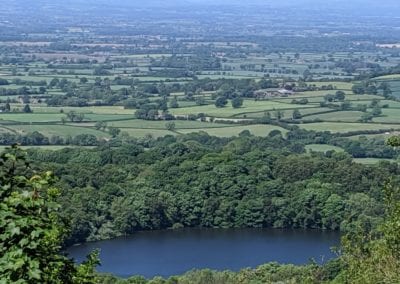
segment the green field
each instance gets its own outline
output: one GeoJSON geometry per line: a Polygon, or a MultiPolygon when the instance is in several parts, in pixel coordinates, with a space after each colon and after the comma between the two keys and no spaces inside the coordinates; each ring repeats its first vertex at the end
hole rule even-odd
{"type": "Polygon", "coordinates": [[[307,151],[308,152],[314,151],[315,152],[325,152],[323,153],[330,151],[342,152],[345,150],[341,148],[336,146],[324,144],[308,144],[310,145],[306,145],[305,148],[307,151]]]}
{"type": "Polygon", "coordinates": [[[383,130],[400,129],[400,124],[389,124],[355,123],[349,123],[327,122],[321,122],[317,123],[300,124],[299,127],[307,130],[322,131],[329,131],[333,133],[344,133],[354,131],[379,130],[383,130]]]}
{"type": "Polygon", "coordinates": [[[392,162],[399,163],[399,162],[393,159],[388,159],[370,158],[356,158],[353,160],[357,163],[368,165],[371,165],[376,164],[382,161],[392,162]]]}
{"type": "MultiPolygon", "coordinates": [[[[109,122],[108,124],[111,126],[122,128],[122,129],[127,128],[155,129],[159,129],[166,130],[166,124],[171,121],[163,121],[165,120],[157,121],[150,121],[135,119],[133,120],[128,120],[109,122]]],[[[194,121],[176,120],[172,122],[174,123],[176,129],[190,129],[213,128],[218,128],[230,126],[229,124],[213,123],[194,121]]]]}
{"type": "Polygon", "coordinates": [[[396,79],[400,79],[400,74],[389,74],[391,75],[386,75],[378,77],[373,78],[376,80],[396,79]]]}
{"type": "Polygon", "coordinates": [[[400,74],[393,74],[391,75],[390,75],[374,78],[378,83],[382,83],[383,82],[388,83],[392,92],[391,95],[396,96],[394,97],[400,98],[400,74]]]}
{"type": "MultiPolygon", "coordinates": [[[[187,71],[180,65],[169,65],[168,61],[176,57],[187,57],[186,64],[190,63],[190,57],[197,57],[196,51],[179,54],[147,50],[140,54],[133,54],[126,52],[111,52],[108,59],[109,65],[104,73],[95,76],[95,69],[103,65],[105,58],[98,58],[95,62],[85,63],[64,60],[81,58],[88,59],[94,57],[74,51],[68,52],[45,52],[40,49],[35,52],[36,60],[17,64],[0,65],[0,76],[9,80],[9,84],[1,87],[10,91],[11,109],[16,113],[0,113],[0,133],[10,132],[24,134],[35,130],[47,135],[73,136],[84,133],[94,134],[98,137],[109,137],[107,127],[100,131],[95,129],[96,122],[106,122],[108,127],[115,127],[135,137],[143,137],[150,134],[156,137],[167,135],[177,135],[194,131],[205,131],[210,134],[225,137],[236,135],[246,129],[259,136],[263,136],[276,127],[268,125],[243,125],[241,119],[252,120],[262,118],[269,112],[272,119],[276,119],[279,114],[282,121],[291,124],[294,110],[299,110],[301,117],[295,117],[299,127],[310,130],[340,132],[400,129],[400,102],[385,99],[380,95],[364,95],[353,94],[352,88],[358,81],[340,81],[344,78],[351,79],[359,75],[359,71],[348,74],[333,61],[327,60],[328,53],[320,52],[300,52],[288,51],[283,54],[258,52],[259,45],[251,42],[198,42],[194,40],[183,43],[191,48],[205,48],[206,44],[230,52],[238,48],[256,49],[258,51],[243,54],[225,55],[219,68],[199,68],[194,77],[178,71],[187,71]],[[220,95],[222,89],[226,90],[235,85],[234,81],[226,81],[214,88],[194,87],[190,98],[186,88],[175,87],[166,93],[145,91],[149,84],[158,88],[177,85],[186,86],[199,79],[211,78],[210,85],[221,79],[252,79],[250,86],[252,91],[275,92],[287,84],[300,87],[298,80],[306,70],[313,74],[313,79],[305,81],[300,91],[288,96],[277,96],[268,94],[256,100],[252,94],[247,93],[241,107],[233,108],[230,99],[225,107],[219,108],[215,106],[215,97],[220,95]],[[126,109],[122,107],[128,99],[140,102],[135,107],[141,107],[141,100],[145,99],[147,104],[155,106],[164,98],[169,107],[167,111],[180,120],[174,120],[175,128],[171,131],[167,130],[166,122],[161,115],[161,120],[142,120],[135,117],[136,108],[126,109]],[[373,118],[372,123],[359,123],[364,113],[356,110],[357,105],[369,105],[375,99],[379,100],[381,106],[386,105],[382,110],[382,115],[373,118]],[[108,105],[102,106],[69,107],[77,104],[61,104],[62,106],[47,106],[46,100],[53,95],[86,99],[86,105],[108,105]],[[320,106],[327,94],[335,94],[339,89],[345,92],[345,100],[351,102],[350,110],[338,111],[341,102],[335,101],[329,106],[320,106]],[[26,103],[21,103],[21,95],[16,95],[24,87],[29,90],[30,106],[34,113],[20,113],[26,103]],[[64,126],[61,122],[69,111],[85,114],[82,123],[67,121],[64,126]],[[53,78],[68,80],[71,84],[69,89],[59,85],[48,85],[53,78]],[[46,91],[41,93],[45,98],[35,98],[40,88],[35,82],[43,80],[47,82],[46,91]],[[205,114],[206,122],[181,120],[197,114],[205,114]],[[129,93],[112,103],[107,102],[109,95],[118,95],[122,90],[129,93]],[[275,81],[275,86],[261,87],[257,85],[264,79],[275,81]],[[179,107],[174,108],[170,107],[171,101],[176,97],[179,107]],[[291,101],[307,98],[307,104],[298,104],[291,101]],[[94,84],[108,95],[100,95],[94,84]],[[210,117],[219,123],[210,122],[210,117]],[[88,81],[80,81],[84,76],[88,81]],[[223,119],[231,119],[224,123],[223,119]],[[25,83],[20,80],[32,81],[25,83]]],[[[338,52],[329,53],[330,59],[341,60],[355,59],[373,63],[374,52],[338,52]]],[[[377,82],[388,82],[395,93],[400,92],[400,75],[389,75],[372,79],[377,82]]],[[[117,44],[84,42],[76,45],[90,49],[103,47],[122,48],[126,43],[117,44]]],[[[397,56],[379,64],[384,67],[395,66],[397,56]]],[[[239,95],[243,90],[236,90],[239,95]]]]}
{"type": "Polygon", "coordinates": [[[134,110],[130,109],[124,109],[123,107],[115,106],[103,106],[81,107],[57,107],[37,106],[32,106],[32,109],[35,114],[35,112],[42,113],[60,113],[61,109],[64,113],[66,113],[70,111],[74,111],[84,113],[102,114],[125,115],[132,115],[134,114],[134,110]]]}
{"type": "MultiPolygon", "coordinates": [[[[322,107],[309,107],[307,108],[297,108],[303,116],[306,115],[303,119],[308,119],[309,115],[311,115],[315,113],[326,112],[332,111],[331,109],[322,107]]],[[[266,115],[266,111],[262,111],[260,112],[249,113],[245,115],[248,118],[260,118],[266,115]]],[[[283,110],[284,118],[291,118],[293,113],[294,109],[289,109],[291,110],[283,110]]],[[[235,117],[243,117],[243,114],[238,114],[240,115],[235,115],[235,117]]],[[[271,115],[274,115],[273,111],[270,111],[271,115]]]]}
{"type": "Polygon", "coordinates": [[[374,122],[389,123],[399,123],[400,121],[400,109],[382,109],[382,115],[373,119],[374,122]]]}
{"type": "Polygon", "coordinates": [[[349,122],[357,122],[361,117],[363,113],[358,111],[340,111],[336,112],[333,112],[322,114],[307,116],[307,119],[313,120],[315,119],[319,119],[325,121],[349,122]]]}
{"type": "Polygon", "coordinates": [[[371,95],[365,94],[361,95],[355,94],[347,94],[346,96],[346,100],[352,101],[352,103],[357,103],[355,102],[360,101],[361,104],[364,101],[370,101],[374,99],[382,100],[383,98],[383,97],[375,95],[371,95]]]}
{"type": "MultiPolygon", "coordinates": [[[[20,146],[22,150],[23,149],[37,149],[48,150],[52,151],[61,150],[67,148],[88,148],[86,149],[94,148],[94,146],[83,146],[65,145],[41,145],[39,146],[20,146]]],[[[4,146],[0,145],[0,152],[6,150],[7,148],[11,148],[8,146],[4,146]]]]}
{"type": "Polygon", "coordinates": [[[1,113],[0,116],[0,124],[2,124],[2,121],[6,121],[25,122],[60,122],[62,117],[66,116],[65,115],[60,113],[48,113],[50,114],[44,113],[1,113]]]}
{"type": "Polygon", "coordinates": [[[17,125],[12,127],[16,132],[22,134],[26,134],[32,132],[37,131],[49,137],[55,135],[63,137],[80,135],[81,134],[92,134],[98,137],[106,138],[110,136],[107,133],[90,128],[84,127],[64,125],[17,125]]]}
{"type": "Polygon", "coordinates": [[[179,133],[185,134],[195,132],[203,131],[213,136],[226,137],[237,136],[241,132],[245,130],[249,130],[253,135],[260,136],[266,136],[273,130],[280,130],[284,135],[288,131],[280,127],[269,125],[249,125],[247,126],[235,126],[220,128],[211,128],[197,129],[195,130],[191,129],[183,130],[179,130],[179,133]]]}
{"type": "Polygon", "coordinates": [[[272,111],[275,109],[287,109],[308,108],[313,106],[307,105],[298,105],[287,103],[283,103],[272,101],[263,101],[245,100],[242,107],[238,108],[234,108],[229,105],[222,108],[218,108],[213,105],[198,106],[192,107],[171,109],[170,112],[174,115],[185,115],[202,113],[206,114],[210,116],[219,117],[224,117],[237,116],[241,114],[251,113],[263,111],[272,111]]]}
{"type": "Polygon", "coordinates": [[[328,82],[330,83],[324,82],[313,82],[312,85],[314,85],[318,87],[329,84],[333,85],[336,89],[337,90],[343,90],[350,91],[352,89],[353,83],[343,82],[338,81],[334,81],[332,82],[328,82]]]}
{"type": "Polygon", "coordinates": [[[121,130],[123,131],[121,132],[126,133],[133,137],[138,138],[146,137],[147,136],[151,136],[155,138],[162,137],[166,135],[177,135],[177,133],[172,131],[165,130],[159,129],[152,129],[132,128],[125,128],[121,130]]]}

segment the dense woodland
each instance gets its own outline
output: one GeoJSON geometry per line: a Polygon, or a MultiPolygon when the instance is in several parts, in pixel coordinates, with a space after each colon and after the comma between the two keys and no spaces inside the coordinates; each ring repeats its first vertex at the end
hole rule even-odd
{"type": "Polygon", "coordinates": [[[396,163],[383,162],[376,166],[367,166],[354,163],[350,154],[331,152],[306,154],[301,140],[284,139],[278,131],[265,138],[255,137],[244,131],[239,137],[227,139],[216,138],[203,133],[176,137],[171,136],[154,140],[140,140],[115,146],[108,144],[92,149],[65,149],[57,151],[29,150],[29,156],[36,168],[52,170],[59,178],[57,185],[62,189],[61,202],[63,215],[70,220],[72,231],[67,243],[85,242],[129,234],[139,230],[188,227],[264,227],[287,228],[315,228],[333,230],[351,231],[359,225],[368,229],[374,228],[380,222],[383,211],[382,202],[382,187],[390,177],[398,175],[400,169],[396,163]]]}
{"type": "MultiPolygon", "coordinates": [[[[188,272],[180,276],[175,276],[165,279],[158,277],[148,280],[140,276],[134,276],[127,279],[120,279],[111,275],[98,275],[93,268],[99,263],[98,255],[95,251],[80,265],[74,264],[72,260],[59,253],[63,240],[68,234],[68,220],[71,215],[65,216],[61,205],[56,201],[61,192],[54,186],[54,177],[51,171],[37,172],[26,159],[26,154],[14,146],[0,156],[2,188],[0,188],[1,204],[0,235],[3,241],[0,245],[0,249],[3,253],[0,258],[0,272],[5,283],[23,282],[28,283],[124,283],[148,284],[177,283],[273,283],[277,282],[294,283],[397,283],[399,279],[398,270],[400,266],[399,245],[400,192],[394,183],[386,183],[378,194],[385,201],[371,202],[374,198],[362,193],[347,193],[348,198],[342,198],[339,192],[333,193],[324,201],[329,194],[329,183],[322,184],[308,179],[309,185],[304,188],[298,188],[299,194],[307,204],[305,213],[298,208],[297,219],[318,221],[313,206],[316,205],[321,212],[333,213],[339,208],[348,214],[348,219],[353,218],[353,229],[342,238],[341,253],[338,258],[321,265],[312,262],[306,266],[283,265],[276,263],[268,263],[253,269],[244,269],[239,272],[202,270],[188,272]],[[367,213],[375,210],[371,207],[380,207],[380,225],[371,228],[373,217],[367,213]],[[319,185],[319,192],[314,191],[319,185]],[[325,196],[320,198],[320,192],[325,196]],[[312,211],[314,216],[309,216],[312,211]]],[[[164,205],[168,202],[168,192],[159,192],[159,197],[151,200],[159,206],[151,213],[158,215],[160,221],[166,219],[166,210],[172,208],[164,205]]],[[[242,218],[246,221],[259,219],[260,215],[248,208],[242,218]]],[[[388,141],[393,145],[399,146],[400,139],[396,137],[388,141]]],[[[336,157],[338,164],[349,164],[344,157],[336,157]]],[[[253,141],[252,145],[262,144],[269,149],[267,141],[253,141]]],[[[296,159],[289,150],[282,159],[296,159]]],[[[234,152],[223,151],[226,161],[234,152]]],[[[180,143],[195,144],[196,139],[192,139],[180,143]]],[[[382,165],[374,170],[387,170],[387,165],[382,165]]],[[[318,162],[323,163],[324,157],[314,158],[318,162]]],[[[250,153],[261,152],[257,150],[242,154],[246,157],[250,153]]],[[[332,219],[330,214],[331,223],[341,221],[332,219]]],[[[210,158],[215,158],[215,154],[209,153],[210,158]]],[[[101,203],[106,208],[106,200],[101,203]]],[[[328,224],[323,219],[320,224],[328,224]]],[[[268,200],[265,194],[261,199],[268,200]]],[[[142,202],[137,196],[138,203],[142,202]]],[[[294,183],[308,183],[292,181],[294,183]]],[[[133,201],[128,197],[129,202],[133,201]]]]}

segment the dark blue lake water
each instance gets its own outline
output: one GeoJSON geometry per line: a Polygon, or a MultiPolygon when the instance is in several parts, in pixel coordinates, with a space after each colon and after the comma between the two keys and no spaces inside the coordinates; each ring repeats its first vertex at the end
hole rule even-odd
{"type": "Polygon", "coordinates": [[[109,240],[90,243],[68,248],[69,255],[78,261],[82,261],[89,252],[96,248],[100,249],[101,266],[97,269],[102,272],[108,272],[123,277],[128,277],[134,275],[142,275],[146,277],[153,277],[158,275],[166,277],[183,273],[194,268],[198,269],[207,268],[219,270],[239,270],[246,267],[255,267],[266,262],[275,261],[282,263],[305,264],[312,258],[321,263],[336,256],[329,248],[339,245],[340,235],[336,232],[326,232],[314,230],[247,229],[187,229],[138,232],[131,236],[109,240]]]}

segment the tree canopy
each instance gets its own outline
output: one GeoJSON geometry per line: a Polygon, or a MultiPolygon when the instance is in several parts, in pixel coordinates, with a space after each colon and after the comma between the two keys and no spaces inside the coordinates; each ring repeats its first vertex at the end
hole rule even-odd
{"type": "Polygon", "coordinates": [[[0,283],[96,283],[96,278],[94,268],[98,263],[97,253],[89,255],[87,261],[80,265],[76,265],[73,261],[61,253],[63,242],[68,232],[66,224],[59,214],[60,205],[55,201],[61,192],[52,185],[54,177],[50,171],[39,173],[32,170],[27,162],[25,153],[16,147],[11,149],[0,156],[0,202],[0,283]]]}

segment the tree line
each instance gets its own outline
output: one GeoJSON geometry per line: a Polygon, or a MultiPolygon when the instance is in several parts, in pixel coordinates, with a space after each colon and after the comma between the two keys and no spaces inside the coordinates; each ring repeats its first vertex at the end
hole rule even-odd
{"type": "Polygon", "coordinates": [[[71,235],[67,242],[69,244],[126,235],[141,230],[188,227],[264,227],[287,228],[313,228],[333,230],[351,231],[358,226],[373,228],[380,222],[383,211],[381,188],[387,179],[400,173],[397,164],[385,162],[377,166],[367,166],[354,163],[350,155],[343,153],[305,153],[304,146],[295,141],[283,139],[279,134],[264,138],[245,135],[235,138],[217,138],[201,133],[176,137],[168,136],[163,138],[138,140],[112,146],[107,144],[94,149],[65,149],[57,151],[29,150],[29,155],[38,169],[47,168],[59,175],[58,186],[63,189],[60,201],[63,206],[62,214],[70,219],[71,235]]]}

